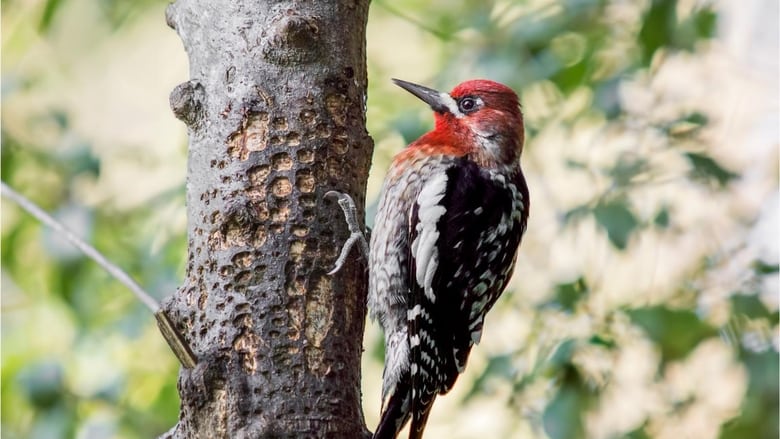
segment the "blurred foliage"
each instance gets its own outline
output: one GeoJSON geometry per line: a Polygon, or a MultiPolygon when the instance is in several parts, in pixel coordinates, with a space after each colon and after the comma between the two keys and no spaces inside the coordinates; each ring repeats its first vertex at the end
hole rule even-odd
{"type": "MultiPolygon", "coordinates": [[[[686,206],[708,202],[732,205],[746,168],[728,164],[713,134],[729,123],[705,101],[688,99],[674,88],[674,74],[668,73],[671,85],[661,86],[661,78],[672,63],[704,64],[719,30],[719,13],[710,2],[573,0],[506,2],[427,2],[374,0],[375,17],[388,13],[420,30],[419,44],[437,67],[419,72],[376,59],[398,44],[414,44],[388,25],[400,41],[380,45],[369,53],[369,66],[377,80],[371,83],[369,109],[381,107],[368,124],[378,142],[375,165],[379,169],[398,148],[426,131],[431,121],[425,107],[392,108],[393,90],[384,86],[384,76],[396,76],[445,90],[468,77],[490,77],[521,91],[528,136],[523,160],[531,189],[531,222],[521,250],[511,294],[492,312],[481,349],[476,349],[461,386],[453,391],[468,408],[440,408],[442,424],[453,409],[470,415],[482,405],[493,421],[469,432],[466,420],[435,431],[442,437],[472,437],[492,430],[499,437],[579,438],[584,437],[761,437],[777,437],[777,317],[776,282],[776,261],[763,261],[745,242],[758,212],[743,212],[711,221],[721,233],[739,233],[718,245],[695,229],[706,225],[705,213],[693,222],[686,206]],[[491,339],[515,328],[515,339],[493,348],[491,339]],[[506,397],[505,423],[488,398],[506,397]],[[646,272],[632,283],[627,260],[646,272]],[[724,402],[708,394],[708,387],[722,388],[724,402]],[[403,141],[383,141],[397,131],[403,141]],[[508,396],[500,390],[507,384],[513,390],[508,396]],[[727,266],[731,259],[739,260],[738,268],[727,266]]],[[[415,105],[413,101],[395,98],[405,105],[415,105]]]]}
{"type": "Polygon", "coordinates": [[[691,310],[673,310],[663,306],[653,306],[653,307],[630,309],[628,314],[632,322],[643,330],[650,339],[660,348],[662,361],[669,361],[682,359],[688,354],[700,343],[707,338],[717,335],[716,330],[702,320],[691,310]]]}
{"type": "MultiPolygon", "coordinates": [[[[97,0],[93,3],[96,9],[113,28],[117,28],[127,21],[138,15],[148,10],[150,5],[156,3],[160,4],[159,0],[97,0]]],[[[69,1],[67,0],[46,0],[42,11],[38,28],[40,32],[46,33],[49,30],[61,7],[69,1]]]]}
{"type": "MultiPolygon", "coordinates": [[[[3,278],[2,351],[2,436],[10,438],[110,437],[145,438],[161,434],[177,420],[178,398],[176,387],[177,363],[161,340],[149,312],[120,285],[95,264],[13,205],[4,201],[2,246],[3,278]]],[[[58,153],[47,151],[46,145],[22,143],[4,131],[2,141],[2,176],[4,181],[26,193],[81,236],[89,240],[148,289],[160,295],[175,290],[182,271],[182,255],[186,240],[182,230],[174,230],[157,252],[150,252],[154,240],[161,238],[160,205],[183,202],[181,194],[166,194],[145,206],[130,210],[119,210],[109,205],[87,206],[72,189],[78,185],[96,184],[101,168],[99,160],[91,154],[88,145],[69,148],[58,153]]],[[[67,122],[59,128],[68,131],[67,122]]]]}
{"type": "MultiPolygon", "coordinates": [[[[4,438],[146,438],[158,436],[174,425],[178,417],[177,363],[158,334],[152,315],[121,285],[69,244],[4,198],[2,213],[2,372],[2,433],[4,438]]],[[[51,55],[51,45],[62,44],[61,33],[84,34],[98,41],[127,38],[128,26],[154,9],[161,14],[164,1],[92,1],[50,0],[34,2],[3,1],[3,115],[0,170],[3,181],[27,196],[97,248],[160,299],[176,289],[182,276],[186,235],[178,216],[183,214],[183,184],[171,190],[163,185],[141,203],[125,204],[122,194],[133,195],[144,179],[143,175],[111,194],[105,171],[114,172],[115,156],[78,120],[77,111],[63,96],[78,83],[76,60],[67,60],[84,49],[72,46],[62,54],[51,55]],[[90,19],[104,24],[104,28],[89,26],[90,19]]],[[[122,159],[130,165],[144,158],[131,157],[126,143],[122,159]]],[[[181,143],[176,146],[183,165],[184,155],[181,143]]],[[[105,102],[87,104],[105,107],[105,102]]],[[[94,70],[95,77],[106,73],[94,70]]]]}
{"type": "MultiPolygon", "coordinates": [[[[778,436],[777,259],[764,259],[747,241],[760,215],[756,206],[734,202],[742,194],[776,188],[776,179],[763,187],[757,170],[766,159],[749,164],[732,159],[723,145],[724,114],[705,101],[685,98],[690,82],[669,91],[684,76],[671,68],[704,66],[720,28],[720,11],[706,1],[649,0],[634,2],[599,0],[449,1],[373,0],[369,26],[369,130],[377,143],[368,200],[375,196],[391,155],[431,127],[429,111],[389,84],[388,77],[398,77],[446,89],[468,77],[490,77],[521,92],[528,135],[523,159],[532,194],[531,224],[520,253],[515,281],[488,319],[483,345],[476,349],[453,394],[439,399],[428,430],[431,437],[645,438],[670,437],[774,438],[778,436]]],[[[175,32],[165,29],[162,0],[11,0],[3,2],[2,179],[76,230],[160,299],[174,290],[183,273],[186,244],[182,179],[170,179],[171,170],[186,168],[184,129],[168,112],[165,93],[139,107],[119,89],[98,90],[104,66],[117,66],[112,87],[149,70],[145,63],[121,64],[130,47],[147,55],[172,46],[184,56],[175,32]],[[86,118],[104,107],[107,93],[127,109],[116,126],[86,118]],[[139,121],[140,111],[179,129],[160,153],[160,128],[139,121]]],[[[3,200],[2,235],[2,432],[8,438],[148,438],[166,431],[177,420],[176,365],[146,310],[123,287],[20,210],[3,200]]],[[[369,427],[377,419],[383,343],[375,326],[368,326],[364,364],[364,404],[369,427]]],[[[186,64],[156,65],[141,87],[152,88],[169,69],[181,82],[186,76],[186,64]]],[[[715,76],[719,68],[701,68],[715,76]]]]}

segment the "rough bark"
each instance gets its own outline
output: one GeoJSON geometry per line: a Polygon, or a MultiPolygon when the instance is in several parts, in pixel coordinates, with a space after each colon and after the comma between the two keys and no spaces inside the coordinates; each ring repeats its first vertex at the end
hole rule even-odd
{"type": "Polygon", "coordinates": [[[352,195],[362,215],[372,143],[365,129],[365,30],[368,0],[341,1],[179,0],[168,7],[167,22],[179,33],[190,60],[190,79],[171,93],[172,110],[189,128],[189,155],[187,181],[188,259],[185,283],[163,306],[200,361],[194,369],[181,369],[178,384],[181,401],[180,422],[163,437],[178,438],[359,438],[367,435],[360,403],[360,361],[365,312],[366,269],[357,251],[336,276],[326,276],[348,234],[339,206],[322,198],[329,189],[352,195]]]}

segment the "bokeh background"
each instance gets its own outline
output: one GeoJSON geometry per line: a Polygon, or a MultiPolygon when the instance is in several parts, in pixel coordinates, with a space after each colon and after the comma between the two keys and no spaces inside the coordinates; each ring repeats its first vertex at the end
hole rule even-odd
{"type": "MultiPolygon", "coordinates": [[[[521,94],[528,136],[523,161],[532,195],[531,219],[511,286],[487,320],[484,337],[454,391],[436,403],[428,429],[429,438],[742,438],[778,438],[778,152],[780,129],[777,1],[626,0],[410,1],[373,0],[368,28],[368,129],[377,143],[369,185],[368,223],[390,157],[431,126],[430,110],[388,81],[392,76],[447,90],[466,78],[485,77],[507,83],[521,94]]],[[[40,204],[126,270],[159,299],[173,292],[183,276],[186,244],[184,198],[186,132],[167,107],[170,89],[187,79],[187,60],[179,38],[164,24],[164,0],[2,0],[2,180],[40,204]]],[[[2,434],[4,438],[149,438],[168,430],[178,419],[177,363],[158,333],[151,315],[124,287],[5,198],[2,202],[2,434]]],[[[365,340],[363,396],[368,426],[378,421],[382,350],[380,330],[369,322],[365,340]]]]}

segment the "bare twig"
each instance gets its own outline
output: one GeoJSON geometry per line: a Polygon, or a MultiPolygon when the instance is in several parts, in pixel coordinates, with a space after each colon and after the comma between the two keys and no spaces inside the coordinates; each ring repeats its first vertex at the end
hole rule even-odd
{"type": "Polygon", "coordinates": [[[3,196],[12,200],[38,220],[59,233],[67,240],[102,267],[120,282],[129,288],[134,295],[150,309],[153,313],[157,312],[160,306],[158,302],[138,285],[129,275],[120,268],[111,262],[93,247],[87,243],[31,201],[14,190],[4,182],[0,182],[0,191],[3,196]]]}
{"type": "Polygon", "coordinates": [[[417,19],[405,13],[400,9],[390,5],[388,2],[382,1],[377,1],[374,3],[385,9],[390,13],[435,36],[444,41],[449,41],[456,37],[454,35],[443,32],[428,25],[422,20],[417,19]]]}
{"type": "Polygon", "coordinates": [[[155,314],[159,330],[167,342],[169,346],[183,367],[187,369],[192,369],[197,365],[198,359],[180,332],[176,330],[175,326],[166,312],[161,307],[155,314]]]}
{"type": "Polygon", "coordinates": [[[14,190],[4,182],[0,182],[0,193],[5,197],[12,200],[38,220],[59,233],[63,237],[95,262],[121,283],[130,289],[133,294],[155,315],[160,331],[182,365],[186,368],[193,368],[197,362],[197,358],[181,335],[175,329],[169,317],[162,309],[157,301],[150,295],[123,270],[111,262],[97,250],[78,236],[31,201],[14,190]]]}

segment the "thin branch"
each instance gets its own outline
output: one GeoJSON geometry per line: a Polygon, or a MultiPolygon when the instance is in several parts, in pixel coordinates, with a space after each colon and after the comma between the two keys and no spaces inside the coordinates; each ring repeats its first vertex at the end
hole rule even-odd
{"type": "Polygon", "coordinates": [[[38,220],[54,230],[89,257],[120,282],[129,288],[134,295],[142,302],[155,314],[160,307],[159,303],[150,295],[145,291],[125,272],[120,268],[111,262],[98,251],[75,234],[31,201],[14,190],[4,182],[0,182],[0,192],[3,196],[12,200],[38,220]]]}
{"type": "Polygon", "coordinates": [[[169,317],[154,298],[150,295],[125,272],[120,268],[112,263],[96,249],[87,243],[31,201],[14,190],[4,182],[0,182],[0,193],[17,204],[34,217],[57,232],[103,268],[118,281],[129,288],[134,295],[148,308],[154,313],[159,329],[180,362],[186,368],[193,368],[197,363],[197,358],[180,333],[176,331],[169,317]]]}
{"type": "Polygon", "coordinates": [[[423,21],[406,14],[399,9],[383,1],[377,0],[373,3],[383,8],[393,15],[394,15],[401,19],[410,23],[444,41],[448,41],[452,40],[454,36],[452,34],[448,34],[432,27],[428,25],[423,21]]]}

